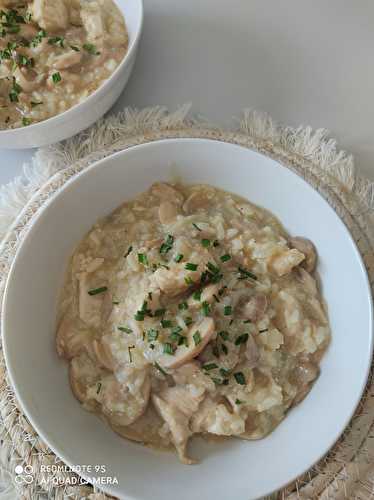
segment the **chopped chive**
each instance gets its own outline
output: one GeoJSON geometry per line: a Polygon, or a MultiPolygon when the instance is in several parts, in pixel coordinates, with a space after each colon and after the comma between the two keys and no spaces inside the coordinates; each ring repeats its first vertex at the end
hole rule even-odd
{"type": "Polygon", "coordinates": [[[266,329],[260,330],[259,329],[259,333],[263,333],[268,331],[267,327],[266,329]]]}
{"type": "Polygon", "coordinates": [[[228,254],[225,254],[221,256],[220,259],[222,262],[226,262],[230,260],[231,258],[232,257],[228,254]]]}
{"type": "Polygon", "coordinates": [[[230,306],[225,306],[224,309],[224,315],[227,316],[231,315],[232,313],[232,307],[230,306]]]}
{"type": "Polygon", "coordinates": [[[166,371],[156,362],[155,361],[154,365],[162,374],[166,376],[168,375],[166,371]]]}
{"type": "Polygon", "coordinates": [[[149,300],[153,301],[152,300],[152,292],[148,292],[148,296],[149,300]]]}
{"type": "Polygon", "coordinates": [[[181,310],[186,310],[188,309],[188,305],[187,302],[183,301],[185,302],[183,302],[178,305],[178,309],[181,310]]]}
{"type": "Polygon", "coordinates": [[[225,379],[222,381],[222,385],[228,385],[229,383],[229,379],[225,379]]]}
{"type": "Polygon", "coordinates": [[[251,320],[247,319],[249,320],[244,320],[243,323],[246,324],[251,323],[251,320]]]}
{"type": "Polygon", "coordinates": [[[62,80],[61,76],[59,72],[56,72],[52,74],[52,79],[53,83],[57,84],[58,83],[62,80]]]}
{"type": "Polygon", "coordinates": [[[204,365],[203,364],[202,368],[207,371],[208,371],[218,368],[218,365],[215,363],[208,363],[204,365]]]}
{"type": "Polygon", "coordinates": [[[228,354],[228,349],[226,345],[224,344],[221,345],[222,352],[226,355],[228,354]]]}
{"type": "Polygon", "coordinates": [[[205,300],[202,304],[201,309],[202,309],[202,313],[204,316],[208,316],[209,315],[211,311],[210,310],[210,304],[206,301],[205,300]]]}
{"type": "Polygon", "coordinates": [[[220,335],[221,336],[223,340],[227,341],[229,338],[229,333],[226,331],[220,331],[218,335],[220,335]]]}
{"type": "Polygon", "coordinates": [[[214,344],[212,347],[212,352],[215,357],[219,358],[220,356],[219,349],[217,344],[214,344]]]}
{"type": "Polygon", "coordinates": [[[99,381],[98,386],[96,393],[97,394],[99,394],[101,390],[102,385],[99,381]]]}
{"type": "Polygon", "coordinates": [[[100,55],[100,53],[97,49],[95,45],[91,43],[84,43],[82,46],[89,54],[94,55],[100,55]]]}
{"type": "Polygon", "coordinates": [[[174,352],[174,350],[172,344],[168,343],[164,343],[163,346],[163,353],[166,354],[172,355],[174,352]]]}
{"type": "Polygon", "coordinates": [[[243,279],[249,279],[258,280],[258,277],[250,271],[241,267],[238,267],[239,277],[238,279],[242,280],[243,279]]]}
{"type": "Polygon", "coordinates": [[[184,336],[181,335],[178,341],[178,345],[180,346],[181,345],[186,345],[184,346],[188,347],[188,338],[184,336]]]}
{"type": "Polygon", "coordinates": [[[197,301],[200,301],[202,292],[201,290],[196,290],[193,294],[193,299],[197,301]]]}
{"type": "Polygon", "coordinates": [[[200,343],[201,343],[201,336],[199,331],[197,330],[193,335],[193,339],[196,346],[200,343]]]}
{"type": "Polygon", "coordinates": [[[220,273],[220,271],[219,267],[215,266],[213,263],[209,262],[208,262],[206,266],[211,273],[216,274],[220,273]]]}
{"type": "Polygon", "coordinates": [[[149,346],[153,351],[155,349],[155,345],[154,344],[150,344],[149,346]]]}
{"type": "Polygon", "coordinates": [[[118,305],[121,303],[117,300],[113,300],[112,303],[114,305],[118,305]]]}
{"type": "Polygon", "coordinates": [[[210,246],[211,242],[209,239],[203,239],[202,238],[201,243],[204,248],[208,248],[210,246]]]}
{"type": "Polygon", "coordinates": [[[64,46],[64,37],[57,36],[48,39],[48,44],[53,45],[59,46],[61,48],[65,47],[64,46]]]}
{"type": "Polygon", "coordinates": [[[31,119],[27,117],[23,117],[22,120],[22,124],[23,126],[27,126],[31,124],[32,120],[31,119]]]}
{"type": "Polygon", "coordinates": [[[31,101],[30,104],[32,108],[33,108],[39,105],[43,104],[43,102],[41,101],[31,101]]]}
{"type": "Polygon", "coordinates": [[[93,296],[107,291],[108,289],[109,288],[107,286],[99,287],[99,288],[89,290],[88,293],[91,296],[93,296]]]}
{"type": "Polygon", "coordinates": [[[220,301],[218,297],[216,296],[218,295],[213,294],[213,297],[218,304],[220,301]]]}
{"type": "Polygon", "coordinates": [[[222,376],[225,377],[229,376],[230,372],[231,371],[223,368],[219,368],[221,369],[219,371],[222,376]]]}
{"type": "Polygon", "coordinates": [[[241,372],[237,372],[233,374],[236,381],[239,385],[245,385],[246,383],[246,381],[243,373],[241,372]]]}
{"type": "Polygon", "coordinates": [[[70,45],[70,48],[75,51],[78,52],[80,51],[79,47],[74,45],[70,45]]]}
{"type": "Polygon", "coordinates": [[[147,333],[147,338],[148,342],[151,342],[157,340],[158,336],[158,330],[151,328],[153,329],[148,330],[147,333]]]}
{"type": "Polygon", "coordinates": [[[181,262],[182,258],[183,260],[184,255],[182,254],[177,254],[175,258],[174,259],[175,262],[177,263],[181,262]]]}
{"type": "Polygon", "coordinates": [[[188,277],[184,277],[186,278],[184,279],[186,284],[188,285],[192,285],[193,283],[193,281],[191,277],[190,276],[186,276],[188,277]]]}
{"type": "Polygon", "coordinates": [[[233,324],[234,320],[235,319],[231,319],[229,323],[229,327],[230,326],[233,324]]]}
{"type": "Polygon", "coordinates": [[[223,286],[218,292],[218,295],[221,296],[222,296],[227,288],[227,286],[223,286]]]}
{"type": "Polygon", "coordinates": [[[223,384],[223,380],[215,377],[212,377],[212,381],[217,385],[221,385],[223,384]]]}
{"type": "Polygon", "coordinates": [[[240,345],[246,343],[249,337],[248,333],[244,333],[244,334],[238,336],[235,341],[235,345],[240,345]]]}
{"type": "Polygon", "coordinates": [[[236,399],[235,402],[236,405],[238,405],[242,404],[242,401],[238,399],[236,399]]]}
{"type": "Polygon", "coordinates": [[[164,315],[166,311],[166,309],[164,308],[159,308],[154,311],[154,316],[156,317],[160,317],[164,315]]]}
{"type": "Polygon", "coordinates": [[[185,325],[187,326],[191,325],[193,321],[191,317],[186,317],[184,320],[185,325]]]}
{"type": "Polygon", "coordinates": [[[188,270],[192,271],[196,271],[198,267],[198,265],[193,263],[188,262],[188,263],[185,264],[185,269],[188,270]]]}
{"type": "Polygon", "coordinates": [[[201,231],[202,231],[201,228],[198,227],[196,223],[192,223],[192,225],[196,230],[201,231]]]}
{"type": "Polygon", "coordinates": [[[218,240],[217,239],[213,241],[213,247],[218,247],[220,244],[218,240]]]}
{"type": "Polygon", "coordinates": [[[172,325],[172,321],[168,320],[163,320],[165,319],[161,320],[161,322],[160,322],[162,327],[165,328],[170,328],[174,325],[172,325]]]}
{"type": "Polygon", "coordinates": [[[173,245],[174,241],[174,237],[172,235],[168,235],[165,242],[162,244],[159,250],[160,255],[161,254],[165,254],[168,253],[171,249],[173,245]]]}
{"type": "Polygon", "coordinates": [[[131,350],[135,348],[135,346],[129,346],[128,349],[129,359],[132,364],[132,355],[131,350]]]}
{"type": "Polygon", "coordinates": [[[125,258],[130,254],[133,249],[133,247],[131,246],[129,246],[127,251],[125,255],[124,256],[125,258]]]}
{"type": "Polygon", "coordinates": [[[145,313],[142,311],[137,311],[135,315],[134,314],[134,319],[137,321],[144,321],[145,313]]]}
{"type": "Polygon", "coordinates": [[[149,264],[148,259],[146,255],[142,253],[138,253],[138,261],[144,265],[145,265],[145,266],[149,264]]]}
{"type": "Polygon", "coordinates": [[[118,326],[117,328],[118,330],[129,334],[132,333],[132,329],[127,327],[118,326]]]}

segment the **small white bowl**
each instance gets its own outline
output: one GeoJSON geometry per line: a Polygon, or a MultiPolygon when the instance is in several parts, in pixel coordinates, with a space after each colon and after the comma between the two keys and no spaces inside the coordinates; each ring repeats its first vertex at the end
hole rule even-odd
{"type": "Polygon", "coordinates": [[[64,112],[42,121],[23,127],[0,131],[0,149],[17,149],[39,147],[58,142],[74,135],[91,125],[105,114],[119,97],[129,78],[135,61],[143,24],[143,0],[115,0],[116,4],[124,16],[129,37],[129,45],[128,50],[121,62],[109,78],[94,92],[87,97],[83,102],[76,105],[64,112]]]}
{"type": "Polygon", "coordinates": [[[349,232],[329,204],[301,178],[271,159],[239,146],[210,140],[176,139],[155,142],[131,148],[98,162],[71,180],[49,202],[35,220],[17,252],[8,280],[3,306],[2,325],[5,355],[11,381],[23,410],[45,442],[69,465],[104,465],[106,473],[84,473],[89,477],[101,475],[118,478],[119,484],[104,484],[101,488],[121,498],[143,500],[191,500],[247,500],[261,497],[287,484],[321,458],[335,442],[349,421],[364,389],[372,356],[372,308],[370,287],[364,266],[349,232]],[[109,213],[125,200],[148,188],[153,181],[168,180],[176,176],[188,183],[208,183],[246,197],[276,214],[290,233],[308,237],[315,243],[319,254],[318,270],[323,284],[323,293],[328,303],[332,330],[332,342],[321,363],[321,374],[307,398],[293,410],[274,432],[263,440],[249,442],[236,439],[214,442],[193,439],[191,456],[201,458],[201,463],[193,466],[181,465],[174,453],[162,453],[120,438],[95,416],[83,410],[72,394],[68,383],[67,364],[57,357],[55,346],[55,323],[56,303],[68,259],[74,247],[99,217],[109,213]]]}

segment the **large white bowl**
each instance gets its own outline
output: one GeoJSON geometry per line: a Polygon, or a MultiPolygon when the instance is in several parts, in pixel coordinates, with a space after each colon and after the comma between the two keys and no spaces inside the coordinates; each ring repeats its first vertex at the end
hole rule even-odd
{"type": "Polygon", "coordinates": [[[70,181],[45,207],[34,223],[20,246],[8,280],[3,308],[3,336],[7,366],[19,402],[37,431],[56,453],[70,465],[106,465],[106,476],[116,476],[120,485],[102,487],[107,491],[125,499],[180,500],[200,499],[211,500],[246,500],[258,498],[285,485],[312,465],[333,445],[347,424],[359,400],[366,382],[372,354],[372,304],[368,279],[359,254],[345,226],[325,200],[301,178],[269,158],[238,146],[209,140],[179,139],[160,141],[135,147],[98,162],[70,181]],[[68,258],[76,244],[97,219],[159,180],[169,180],[176,175],[188,183],[208,183],[246,197],[276,214],[291,234],[309,237],[316,245],[320,256],[318,270],[322,278],[324,295],[329,305],[332,333],[332,343],[323,359],[321,375],[306,400],[292,411],[281,425],[266,439],[250,442],[233,439],[217,443],[207,443],[196,438],[193,443],[191,455],[203,459],[198,466],[181,465],[174,454],[157,452],[119,438],[95,416],[84,411],[72,395],[68,382],[66,363],[58,358],[55,351],[55,320],[56,302],[68,258]]]}
{"type": "Polygon", "coordinates": [[[76,134],[91,125],[106,113],[118,98],[125,86],[131,74],[136,57],[138,45],[142,30],[143,20],[143,0],[115,0],[116,4],[124,16],[129,37],[129,46],[126,55],[113,73],[98,89],[86,98],[83,102],[76,105],[66,111],[48,119],[20,128],[0,131],[0,148],[9,149],[17,149],[39,147],[47,145],[63,140],[76,134]]]}

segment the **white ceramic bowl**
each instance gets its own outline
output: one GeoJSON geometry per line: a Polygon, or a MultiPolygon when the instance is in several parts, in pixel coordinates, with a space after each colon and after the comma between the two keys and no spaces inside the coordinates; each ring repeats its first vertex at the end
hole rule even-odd
{"type": "Polygon", "coordinates": [[[126,55],[111,76],[94,92],[86,98],[83,102],[76,105],[66,111],[48,119],[20,128],[0,131],[0,148],[9,149],[17,149],[39,147],[47,145],[63,140],[76,134],[91,125],[105,114],[119,97],[129,78],[135,61],[143,23],[143,0],[115,0],[116,4],[124,16],[129,36],[129,46],[126,55]]]}
{"type": "Polygon", "coordinates": [[[372,304],[367,276],[359,254],[345,226],[324,199],[297,175],[268,158],[238,146],[209,140],[179,139],[160,141],[135,147],[100,161],[70,181],[46,206],[34,222],[19,249],[8,280],[3,308],[3,334],[7,366],[18,399],[36,430],[57,454],[71,465],[106,465],[106,476],[115,476],[120,484],[102,487],[120,498],[143,500],[188,500],[192,498],[210,500],[244,500],[255,499],[281,487],[306,470],[332,446],[350,419],[364,388],[372,355],[372,304]],[[276,214],[291,234],[309,237],[316,245],[320,256],[318,269],[322,279],[324,296],[328,300],[332,331],[332,342],[322,362],[321,375],[305,401],[293,410],[275,431],[265,439],[251,442],[233,439],[217,443],[207,443],[196,438],[193,442],[191,455],[202,459],[200,465],[188,466],[179,463],[175,454],[161,453],[121,439],[96,417],[84,411],[72,395],[68,382],[66,363],[58,358],[55,351],[55,318],[56,302],[68,258],[76,244],[98,218],[110,212],[125,200],[146,189],[156,180],[169,180],[176,175],[186,182],[208,183],[246,197],[276,214]]]}

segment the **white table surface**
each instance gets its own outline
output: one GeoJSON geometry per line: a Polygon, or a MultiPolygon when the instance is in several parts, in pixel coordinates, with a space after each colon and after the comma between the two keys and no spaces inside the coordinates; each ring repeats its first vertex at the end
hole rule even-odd
{"type": "MultiPolygon", "coordinates": [[[[137,62],[128,85],[114,109],[118,110],[127,105],[140,107],[161,104],[173,109],[179,104],[192,101],[194,110],[221,124],[227,123],[245,107],[268,111],[275,119],[291,125],[309,124],[315,127],[326,127],[338,139],[341,146],[354,154],[357,167],[374,181],[374,4],[373,0],[187,0],[145,0],[145,25],[137,62]]],[[[4,151],[0,153],[0,184],[7,182],[20,173],[22,163],[31,158],[32,150],[17,151],[4,151]]]]}

